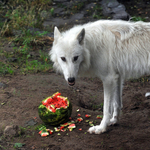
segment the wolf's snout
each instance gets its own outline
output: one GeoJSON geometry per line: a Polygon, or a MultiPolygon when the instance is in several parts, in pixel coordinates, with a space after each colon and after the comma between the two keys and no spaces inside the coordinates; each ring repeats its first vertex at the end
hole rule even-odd
{"type": "Polygon", "coordinates": [[[71,87],[72,86],[75,84],[75,78],[74,77],[70,77],[69,79],[68,77],[68,83],[71,87]]]}

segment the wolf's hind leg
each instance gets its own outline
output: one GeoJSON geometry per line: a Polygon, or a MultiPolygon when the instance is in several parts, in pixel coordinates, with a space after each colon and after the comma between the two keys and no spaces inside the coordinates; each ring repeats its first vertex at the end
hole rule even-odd
{"type": "Polygon", "coordinates": [[[114,89],[116,89],[114,95],[112,106],[113,114],[111,119],[110,120],[110,124],[108,125],[113,125],[117,123],[119,119],[120,113],[123,106],[122,103],[122,96],[123,82],[124,82],[122,78],[121,77],[120,75],[117,82],[117,87],[114,89]]]}

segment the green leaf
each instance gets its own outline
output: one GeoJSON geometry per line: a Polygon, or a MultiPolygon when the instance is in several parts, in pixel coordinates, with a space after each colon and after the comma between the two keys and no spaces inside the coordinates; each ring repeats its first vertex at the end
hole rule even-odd
{"type": "Polygon", "coordinates": [[[15,143],[14,146],[16,148],[20,148],[26,144],[24,143],[15,143]]]}

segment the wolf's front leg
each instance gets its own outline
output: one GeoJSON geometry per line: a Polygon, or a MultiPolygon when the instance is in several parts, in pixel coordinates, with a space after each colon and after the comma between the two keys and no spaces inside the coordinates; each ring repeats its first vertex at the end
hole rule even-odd
{"type": "Polygon", "coordinates": [[[103,82],[104,92],[104,99],[103,114],[103,118],[100,124],[101,125],[94,126],[90,128],[89,128],[88,132],[91,133],[100,134],[106,131],[107,130],[107,126],[115,122],[116,124],[118,117],[117,119],[119,113],[118,112],[120,108],[120,106],[118,106],[118,103],[122,103],[120,101],[120,90],[119,79],[119,75],[114,75],[116,76],[110,76],[106,78],[103,82]]]}
{"type": "Polygon", "coordinates": [[[112,81],[108,80],[110,81],[105,80],[107,81],[103,81],[104,93],[104,99],[103,114],[103,118],[100,124],[101,125],[94,126],[90,128],[89,128],[88,132],[91,133],[100,134],[106,131],[107,129],[108,124],[109,126],[111,115],[111,109],[112,97],[114,89],[112,81]]]}

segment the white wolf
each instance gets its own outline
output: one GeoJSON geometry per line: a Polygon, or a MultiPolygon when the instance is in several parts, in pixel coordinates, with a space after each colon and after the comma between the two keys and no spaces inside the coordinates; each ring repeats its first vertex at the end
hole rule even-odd
{"type": "Polygon", "coordinates": [[[76,26],[67,31],[62,33],[55,27],[54,32],[54,41],[53,46],[50,52],[51,59],[54,63],[54,68],[58,71],[63,73],[65,78],[69,85],[74,85],[78,74],[81,75],[97,76],[101,79],[103,83],[104,93],[104,99],[103,118],[100,125],[94,126],[88,129],[89,133],[93,133],[98,134],[105,132],[107,130],[107,126],[112,124],[116,124],[122,107],[122,95],[123,83],[125,79],[133,78],[137,78],[141,76],[146,74],[150,74],[150,23],[138,22],[131,22],[116,20],[118,21],[108,20],[101,20],[95,22],[76,26]]]}

